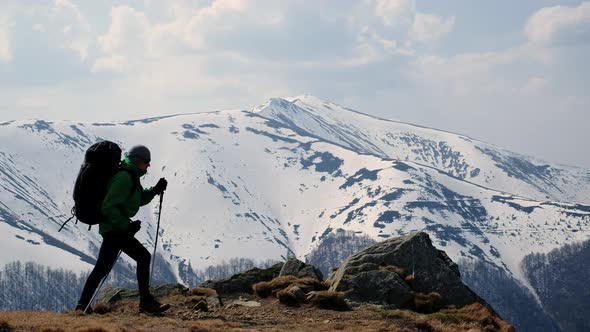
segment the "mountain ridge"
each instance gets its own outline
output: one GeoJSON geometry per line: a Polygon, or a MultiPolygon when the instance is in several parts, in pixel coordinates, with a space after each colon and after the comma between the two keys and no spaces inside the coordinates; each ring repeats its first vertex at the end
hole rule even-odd
{"type": "MultiPolygon", "coordinates": [[[[95,230],[89,231],[79,225],[69,224],[61,233],[57,233],[61,219],[65,220],[72,205],[71,189],[86,148],[95,141],[107,138],[127,148],[132,144],[142,143],[150,147],[153,156],[152,167],[141,183],[148,187],[163,175],[169,180],[169,187],[164,204],[158,254],[176,280],[181,282],[188,267],[200,269],[237,257],[256,259],[282,259],[290,255],[305,257],[327,237],[341,230],[356,232],[378,240],[417,230],[427,231],[437,246],[447,251],[452,259],[480,260],[495,266],[526,284],[527,280],[520,267],[521,259],[531,252],[545,252],[568,243],[587,239],[590,208],[587,202],[567,203],[569,197],[583,197],[590,188],[590,171],[563,169],[547,163],[537,163],[454,134],[397,124],[350,112],[339,112],[336,105],[307,105],[308,110],[289,102],[275,102],[272,109],[261,106],[252,110],[229,110],[159,117],[112,123],[89,123],[69,121],[16,121],[0,126],[0,203],[11,213],[0,213],[0,229],[5,235],[0,264],[16,259],[30,259],[53,266],[83,271],[92,266],[80,256],[94,257],[101,241],[95,230]],[[70,246],[73,250],[59,249],[36,233],[35,229],[70,246]],[[382,157],[373,153],[379,150],[388,155],[382,157]],[[294,113],[304,109],[306,118],[294,113]]],[[[152,247],[158,208],[156,202],[141,210],[137,217],[146,225],[138,235],[141,241],[152,247]]],[[[124,259],[123,266],[129,270],[133,267],[124,259]]]]}

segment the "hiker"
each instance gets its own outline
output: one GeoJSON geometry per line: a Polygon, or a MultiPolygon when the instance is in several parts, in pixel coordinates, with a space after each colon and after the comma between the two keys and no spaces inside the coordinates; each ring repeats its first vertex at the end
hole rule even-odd
{"type": "MultiPolygon", "coordinates": [[[[102,219],[99,225],[99,232],[103,238],[96,264],[87,280],[75,310],[85,310],[88,306],[96,289],[103,278],[107,276],[121,251],[137,262],[137,276],[140,298],[139,306],[141,312],[154,313],[160,313],[171,307],[167,304],[162,305],[151,295],[149,289],[150,267],[151,254],[135,237],[141,226],[141,220],[130,221],[137,212],[141,206],[148,204],[156,195],[160,195],[166,190],[167,181],[162,177],[153,188],[143,189],[140,183],[140,178],[146,174],[151,160],[151,154],[147,147],[139,145],[132,147],[120,165],[120,169],[108,182],[106,195],[101,205],[102,219]]],[[[92,308],[88,308],[87,312],[92,308]]]]}

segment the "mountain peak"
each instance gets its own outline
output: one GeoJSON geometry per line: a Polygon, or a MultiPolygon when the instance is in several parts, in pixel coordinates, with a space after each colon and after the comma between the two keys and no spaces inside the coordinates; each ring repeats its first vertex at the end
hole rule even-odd
{"type": "Polygon", "coordinates": [[[276,97],[272,97],[274,98],[271,98],[265,103],[257,107],[252,110],[254,113],[259,113],[264,111],[265,109],[270,108],[280,108],[289,107],[294,104],[289,101],[285,99],[276,97]]]}

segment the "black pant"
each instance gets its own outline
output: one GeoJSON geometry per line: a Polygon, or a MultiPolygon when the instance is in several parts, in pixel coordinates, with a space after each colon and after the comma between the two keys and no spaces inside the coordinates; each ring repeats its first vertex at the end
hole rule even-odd
{"type": "Polygon", "coordinates": [[[148,250],[132,235],[126,233],[112,232],[103,235],[103,241],[101,246],[96,264],[89,276],[84,287],[82,294],[78,303],[85,306],[89,303],[93,295],[101,280],[108,274],[116,260],[120,250],[125,253],[131,258],[137,262],[137,277],[139,288],[140,297],[149,296],[149,272],[151,256],[148,250]]]}

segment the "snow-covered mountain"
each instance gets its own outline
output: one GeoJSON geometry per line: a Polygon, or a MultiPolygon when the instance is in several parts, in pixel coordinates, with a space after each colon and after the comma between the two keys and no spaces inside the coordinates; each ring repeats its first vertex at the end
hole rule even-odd
{"type": "Polygon", "coordinates": [[[590,204],[590,170],[558,165],[551,165],[535,159],[506,151],[492,145],[461,135],[399,122],[372,117],[311,96],[301,96],[287,99],[273,99],[254,110],[257,114],[277,121],[302,134],[316,137],[362,154],[367,154],[404,161],[410,161],[426,166],[430,166],[463,180],[489,188],[542,201],[549,200],[576,202],[590,204]]]}
{"type": "MultiPolygon", "coordinates": [[[[89,232],[85,226],[70,224],[58,234],[59,224],[69,216],[73,184],[86,148],[97,140],[106,139],[118,142],[124,149],[136,144],[146,144],[152,151],[152,166],[143,181],[145,186],[153,185],[162,175],[170,181],[164,198],[160,249],[180,280],[180,269],[189,263],[196,268],[203,268],[233,257],[260,259],[285,257],[289,252],[303,258],[329,234],[341,229],[367,234],[375,239],[382,239],[416,230],[427,230],[437,246],[445,250],[453,260],[473,258],[494,264],[526,283],[519,265],[523,257],[532,252],[546,252],[567,243],[588,239],[590,212],[590,171],[582,169],[540,162],[461,135],[368,116],[311,96],[273,100],[252,110],[232,110],[171,116],[117,123],[83,123],[64,121],[13,121],[0,124],[0,229],[3,236],[0,253],[0,264],[19,259],[78,270],[89,269],[101,240],[95,227],[89,232]]],[[[151,246],[158,205],[154,202],[137,216],[145,222],[139,236],[151,246]]]]}

